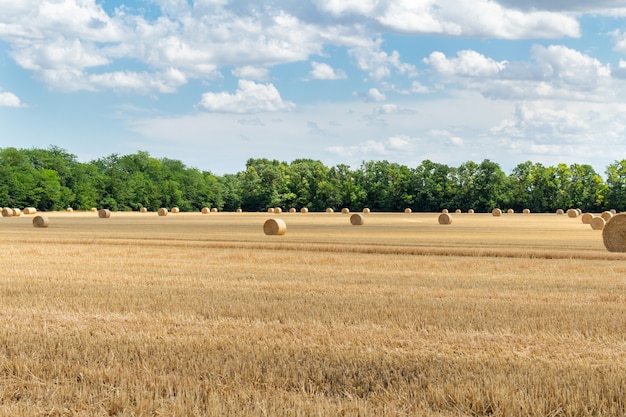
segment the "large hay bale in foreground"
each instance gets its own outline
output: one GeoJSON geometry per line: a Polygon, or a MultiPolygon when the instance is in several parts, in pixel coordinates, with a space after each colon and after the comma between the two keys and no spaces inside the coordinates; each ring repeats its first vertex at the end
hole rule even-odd
{"type": "Polygon", "coordinates": [[[286,223],[281,219],[276,218],[272,218],[265,221],[263,228],[265,235],[284,235],[286,232],[286,223]]]}
{"type": "Polygon", "coordinates": [[[34,227],[39,228],[44,228],[48,227],[49,223],[49,220],[47,216],[37,215],[39,216],[34,217],[32,222],[34,227]]]}
{"type": "Polygon", "coordinates": [[[12,217],[13,215],[13,209],[11,208],[6,207],[2,209],[2,217],[12,217]]]}
{"type": "Polygon", "coordinates": [[[502,210],[498,208],[496,208],[492,210],[492,215],[496,217],[498,217],[502,215],[502,210]]]}
{"type": "Polygon", "coordinates": [[[606,222],[603,218],[599,216],[594,216],[591,220],[589,224],[593,230],[603,230],[606,224],[606,222]]]}
{"type": "Polygon", "coordinates": [[[570,218],[575,218],[579,216],[579,214],[577,210],[575,209],[568,209],[567,212],[567,216],[570,218]]]}
{"type": "Polygon", "coordinates": [[[157,212],[158,216],[167,216],[168,214],[168,210],[169,209],[161,207],[163,208],[159,208],[157,212]]]}
{"type": "Polygon", "coordinates": [[[605,225],[602,232],[604,245],[609,252],[626,252],[626,213],[621,213],[613,216],[605,225]]]}
{"type": "Polygon", "coordinates": [[[591,224],[591,222],[594,217],[594,215],[590,213],[585,213],[581,216],[581,220],[583,224],[591,224]]]}
{"type": "Polygon", "coordinates": [[[448,213],[441,213],[438,218],[438,223],[442,225],[448,225],[452,223],[452,218],[450,214],[448,213]]]}
{"type": "Polygon", "coordinates": [[[101,218],[110,218],[111,214],[111,211],[108,209],[102,209],[98,210],[98,217],[101,218]]]}
{"type": "Polygon", "coordinates": [[[37,209],[33,207],[27,207],[23,209],[24,214],[28,215],[35,214],[37,211],[37,209]]]}
{"type": "Polygon", "coordinates": [[[605,211],[601,213],[601,217],[606,221],[608,222],[613,216],[613,215],[614,214],[609,211],[605,211]]]}
{"type": "Polygon", "coordinates": [[[350,219],[350,223],[353,225],[363,225],[364,223],[364,217],[362,214],[358,213],[355,213],[351,215],[350,219]]]}

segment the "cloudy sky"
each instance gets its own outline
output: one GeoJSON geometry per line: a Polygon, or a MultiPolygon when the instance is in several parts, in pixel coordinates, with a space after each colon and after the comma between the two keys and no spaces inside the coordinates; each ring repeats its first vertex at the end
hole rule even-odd
{"type": "Polygon", "coordinates": [[[298,158],[318,159],[329,166],[345,163],[356,169],[364,161],[384,159],[414,167],[426,159],[455,166],[467,161],[495,160],[507,173],[520,162],[591,164],[601,175],[609,163],[626,158],[626,0],[249,0],[0,0],[0,147],[41,148],[57,145],[86,162],[115,153],[122,155],[146,150],[154,157],[179,159],[189,166],[222,174],[243,171],[247,159],[265,157],[289,162],[298,158]]]}

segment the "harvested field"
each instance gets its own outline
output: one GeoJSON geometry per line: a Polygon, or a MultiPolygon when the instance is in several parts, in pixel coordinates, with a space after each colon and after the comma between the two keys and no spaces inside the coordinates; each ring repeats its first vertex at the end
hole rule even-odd
{"type": "Polygon", "coordinates": [[[0,218],[0,321],[0,416],[63,415],[307,416],[328,415],[537,416],[626,415],[626,254],[607,252],[600,233],[577,219],[553,214],[514,214],[498,217],[487,214],[456,214],[452,224],[442,228],[436,221],[440,213],[370,213],[364,226],[354,228],[342,213],[283,214],[289,232],[283,236],[266,236],[262,229],[268,213],[183,213],[165,218],[118,212],[104,223],[91,213],[43,213],[51,220],[48,229],[33,228],[30,217],[0,218]]]}

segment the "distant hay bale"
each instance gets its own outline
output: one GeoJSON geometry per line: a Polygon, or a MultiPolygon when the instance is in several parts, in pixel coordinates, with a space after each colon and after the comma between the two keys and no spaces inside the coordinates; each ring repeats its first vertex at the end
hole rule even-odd
{"type": "Polygon", "coordinates": [[[522,213],[525,214],[529,214],[531,213],[530,209],[526,208],[524,209],[523,209],[522,213]]]}
{"type": "Polygon", "coordinates": [[[568,217],[570,218],[574,218],[578,217],[579,213],[578,212],[576,209],[568,209],[567,212],[568,217]]]}
{"type": "Polygon", "coordinates": [[[626,252],[626,213],[622,213],[614,215],[605,225],[602,234],[605,247],[611,252],[626,252]]]}
{"type": "Polygon", "coordinates": [[[219,210],[215,207],[214,207],[210,209],[210,212],[213,213],[217,213],[218,211],[219,210]]]}
{"type": "Polygon", "coordinates": [[[267,209],[267,213],[274,213],[275,209],[272,207],[271,207],[267,209]]]}
{"type": "Polygon", "coordinates": [[[300,210],[301,213],[308,213],[309,211],[307,207],[302,207],[300,210]]]}
{"type": "Polygon", "coordinates": [[[364,216],[361,214],[359,213],[355,213],[351,215],[350,219],[350,223],[353,225],[363,225],[364,223],[364,216]]]}
{"type": "Polygon", "coordinates": [[[146,207],[141,207],[139,211],[141,212],[139,213],[147,213],[148,211],[146,207]]]}
{"type": "Polygon", "coordinates": [[[13,215],[18,217],[21,216],[22,213],[20,209],[18,208],[14,208],[12,209],[13,211],[13,215]]]}
{"type": "Polygon", "coordinates": [[[47,216],[46,216],[39,215],[34,217],[32,222],[34,227],[39,228],[44,228],[48,227],[49,223],[49,220],[47,216]]]}
{"type": "Polygon", "coordinates": [[[274,218],[266,220],[263,226],[264,233],[267,235],[284,235],[286,232],[286,223],[281,219],[274,218]]]}
{"type": "Polygon", "coordinates": [[[75,210],[71,207],[69,207],[65,210],[68,212],[72,212],[75,210]]]}
{"type": "Polygon", "coordinates": [[[201,214],[209,214],[210,212],[210,208],[206,207],[203,207],[201,210],[201,214]]]}
{"type": "Polygon", "coordinates": [[[452,223],[452,218],[450,214],[448,213],[441,213],[438,218],[438,223],[442,225],[448,225],[452,223]]]}
{"type": "Polygon", "coordinates": [[[410,208],[406,208],[404,211],[404,213],[412,213],[412,209],[410,208]]]}
{"type": "Polygon", "coordinates": [[[581,214],[582,216],[582,210],[579,208],[575,208],[575,209],[580,217],[581,214]]]}
{"type": "Polygon", "coordinates": [[[606,221],[608,221],[613,217],[613,213],[612,213],[609,211],[603,211],[600,216],[606,221]]]}
{"type": "Polygon", "coordinates": [[[334,213],[334,210],[331,208],[327,208],[326,211],[326,213],[334,213]]]}
{"type": "Polygon", "coordinates": [[[13,210],[12,208],[4,207],[2,210],[2,217],[11,217],[14,215],[13,210]]]}
{"type": "Polygon", "coordinates": [[[514,210],[510,208],[510,209],[507,210],[507,214],[514,214],[514,210]]]}
{"type": "Polygon", "coordinates": [[[236,211],[238,213],[242,213],[242,209],[241,208],[237,208],[236,211]]]}
{"type": "Polygon", "coordinates": [[[108,209],[102,209],[98,210],[98,217],[101,218],[110,218],[111,214],[111,211],[108,209]]]}
{"type": "Polygon", "coordinates": [[[344,208],[341,209],[341,213],[344,214],[349,214],[350,212],[350,210],[349,209],[344,207],[344,208]]]}
{"type": "Polygon", "coordinates": [[[557,215],[563,215],[564,213],[563,209],[557,209],[556,212],[557,215]]]}
{"type": "Polygon", "coordinates": [[[581,220],[583,224],[590,224],[592,220],[594,217],[594,215],[590,213],[585,213],[581,216],[581,220]]]}
{"type": "Polygon", "coordinates": [[[496,208],[492,210],[492,215],[497,217],[502,215],[502,210],[498,208],[496,208]]]}
{"type": "Polygon", "coordinates": [[[274,209],[274,213],[282,213],[282,208],[280,207],[275,207],[274,209]]]}
{"type": "Polygon", "coordinates": [[[616,209],[611,209],[609,210],[613,215],[617,214],[617,213],[616,209]]]}
{"type": "Polygon", "coordinates": [[[468,214],[474,214],[474,209],[469,209],[468,212],[468,214]]]}
{"type": "Polygon", "coordinates": [[[461,214],[462,212],[462,210],[460,209],[456,209],[455,212],[457,214],[461,214]]]}
{"type": "Polygon", "coordinates": [[[37,209],[33,207],[27,207],[23,209],[24,214],[28,215],[35,214],[37,211],[37,209]]]}
{"type": "Polygon", "coordinates": [[[289,209],[289,213],[296,213],[296,209],[292,207],[292,208],[289,209]]]}
{"type": "Polygon", "coordinates": [[[172,213],[175,214],[180,212],[180,209],[177,207],[173,207],[171,210],[172,213]]]}
{"type": "Polygon", "coordinates": [[[598,216],[594,216],[591,220],[589,224],[593,230],[602,230],[605,228],[606,222],[603,217],[598,216]]]}
{"type": "Polygon", "coordinates": [[[167,216],[168,214],[168,209],[166,208],[159,208],[157,212],[158,216],[167,216]]]}
{"type": "Polygon", "coordinates": [[[99,210],[95,207],[92,207],[90,210],[90,212],[94,212],[94,213],[98,211],[99,210]]]}
{"type": "Polygon", "coordinates": [[[442,209],[441,213],[445,214],[449,213],[449,210],[445,208],[443,209],[442,209]]]}
{"type": "Polygon", "coordinates": [[[371,210],[368,208],[363,208],[362,212],[365,214],[370,214],[371,210]]]}

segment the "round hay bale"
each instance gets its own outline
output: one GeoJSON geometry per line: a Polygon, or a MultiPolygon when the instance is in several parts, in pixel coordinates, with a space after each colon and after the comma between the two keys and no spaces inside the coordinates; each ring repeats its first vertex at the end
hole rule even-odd
{"type": "Polygon", "coordinates": [[[445,214],[449,213],[449,210],[445,208],[443,209],[442,209],[441,213],[445,214]]]}
{"type": "Polygon", "coordinates": [[[292,207],[292,208],[289,209],[289,213],[296,213],[296,209],[292,207]]]}
{"type": "Polygon", "coordinates": [[[600,216],[606,221],[608,221],[613,217],[613,213],[612,213],[609,211],[603,211],[600,216]]]}
{"type": "Polygon", "coordinates": [[[581,220],[583,224],[590,224],[592,220],[594,217],[594,215],[590,213],[585,213],[581,216],[581,220]]]}
{"type": "Polygon", "coordinates": [[[146,207],[141,207],[139,211],[141,212],[139,213],[147,213],[148,211],[146,207]]]}
{"type": "Polygon", "coordinates": [[[210,213],[210,209],[207,207],[203,207],[201,210],[201,214],[208,214],[210,213]]]}
{"type": "Polygon", "coordinates": [[[21,216],[22,213],[20,209],[18,208],[14,208],[12,209],[13,211],[13,215],[18,217],[21,216]]]}
{"type": "Polygon", "coordinates": [[[272,207],[271,207],[267,209],[267,213],[274,213],[275,209],[272,207]]]}
{"type": "Polygon", "coordinates": [[[579,208],[574,209],[576,210],[579,216],[582,215],[582,210],[579,208]]]}
{"type": "Polygon", "coordinates": [[[282,208],[280,207],[275,207],[274,209],[274,213],[282,213],[282,208]]]}
{"type": "Polygon", "coordinates": [[[37,209],[33,207],[25,207],[23,211],[25,215],[35,214],[37,211],[37,209]]]}
{"type": "Polygon", "coordinates": [[[344,207],[344,208],[341,209],[341,213],[344,214],[349,214],[350,212],[350,210],[349,209],[344,207]]]}
{"type": "Polygon", "coordinates": [[[65,210],[68,212],[72,212],[75,210],[71,207],[69,207],[65,210]]]}
{"type": "Polygon", "coordinates": [[[98,209],[94,207],[93,206],[90,210],[90,212],[94,212],[94,213],[98,211],[98,209]]]}
{"type": "Polygon", "coordinates": [[[173,207],[171,210],[172,213],[175,214],[180,212],[180,209],[177,207],[173,207]]]}
{"type": "Polygon", "coordinates": [[[159,208],[157,212],[158,216],[167,216],[168,214],[168,209],[166,208],[159,208]]]}
{"type": "Polygon", "coordinates": [[[412,213],[412,209],[410,208],[406,208],[404,211],[404,213],[412,213]]]}
{"type": "Polygon", "coordinates": [[[331,208],[327,208],[326,211],[326,213],[334,213],[334,210],[331,208]]]}
{"type": "Polygon", "coordinates": [[[568,217],[570,218],[574,218],[578,217],[579,213],[578,212],[576,209],[568,209],[567,212],[568,217]]]}
{"type": "Polygon", "coordinates": [[[502,210],[498,208],[496,208],[492,210],[492,215],[497,217],[502,215],[502,210]]]}
{"type": "Polygon", "coordinates": [[[606,248],[611,252],[626,252],[626,213],[620,213],[612,217],[605,225],[602,233],[603,235],[603,241],[606,248]]]}
{"type": "Polygon", "coordinates": [[[452,223],[452,218],[449,213],[441,213],[438,218],[438,223],[442,225],[448,225],[452,223]]]}
{"type": "Polygon", "coordinates": [[[611,209],[609,210],[613,215],[617,214],[617,213],[616,209],[611,209]]]}
{"type": "Polygon", "coordinates": [[[603,217],[598,216],[594,216],[591,220],[589,224],[593,230],[602,230],[605,228],[606,222],[603,217]]]}
{"type": "Polygon", "coordinates": [[[363,225],[364,223],[364,217],[362,214],[358,213],[355,213],[350,216],[350,223],[353,225],[363,225]]]}
{"type": "Polygon", "coordinates": [[[307,207],[302,207],[300,210],[301,213],[308,213],[309,211],[307,207]]]}
{"type": "Polygon", "coordinates": [[[474,214],[474,209],[469,209],[468,212],[468,214],[474,214]]]}
{"type": "Polygon", "coordinates": [[[98,211],[98,217],[101,218],[110,218],[111,213],[109,209],[101,209],[99,210],[98,211]]]}
{"type": "Polygon", "coordinates": [[[514,214],[514,210],[512,209],[508,209],[507,212],[507,214],[514,214]]]}
{"type": "Polygon", "coordinates": [[[263,226],[264,233],[267,235],[284,235],[286,232],[286,223],[281,219],[273,219],[275,218],[266,220],[263,226]]]}
{"type": "Polygon", "coordinates": [[[365,208],[361,211],[365,214],[370,214],[371,210],[369,208],[365,208]]]}
{"type": "Polygon", "coordinates": [[[44,228],[48,227],[49,223],[49,220],[47,216],[46,216],[39,215],[34,217],[32,222],[34,227],[39,228],[44,228]]]}
{"type": "Polygon", "coordinates": [[[239,209],[236,209],[237,214],[238,213],[242,213],[242,209],[241,208],[237,208],[239,209]]]}
{"type": "Polygon", "coordinates": [[[563,215],[564,213],[563,209],[557,209],[556,212],[557,215],[563,215]]]}
{"type": "Polygon", "coordinates": [[[462,210],[460,209],[456,209],[455,212],[457,214],[461,214],[462,212],[462,210]]]}
{"type": "Polygon", "coordinates": [[[530,209],[526,208],[524,209],[523,209],[522,213],[525,214],[529,214],[531,213],[530,209]]]}
{"type": "Polygon", "coordinates": [[[2,217],[12,217],[14,213],[12,208],[10,208],[6,207],[2,209],[2,217]]]}
{"type": "Polygon", "coordinates": [[[218,211],[219,210],[215,207],[214,207],[210,209],[210,212],[213,213],[217,213],[218,211]]]}

